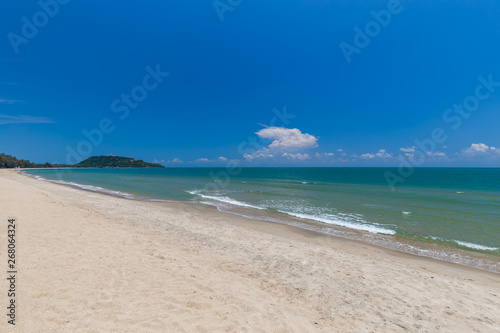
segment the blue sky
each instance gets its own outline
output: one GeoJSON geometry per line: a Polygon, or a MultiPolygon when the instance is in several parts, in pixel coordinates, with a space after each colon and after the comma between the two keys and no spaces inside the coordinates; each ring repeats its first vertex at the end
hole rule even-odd
{"type": "Polygon", "coordinates": [[[172,166],[224,165],[231,160],[244,165],[398,166],[404,158],[417,166],[500,166],[500,72],[500,5],[498,1],[340,1],[318,0],[262,1],[93,1],[43,0],[5,3],[0,13],[0,151],[37,162],[70,162],[93,155],[110,154],[131,156],[172,166]]]}

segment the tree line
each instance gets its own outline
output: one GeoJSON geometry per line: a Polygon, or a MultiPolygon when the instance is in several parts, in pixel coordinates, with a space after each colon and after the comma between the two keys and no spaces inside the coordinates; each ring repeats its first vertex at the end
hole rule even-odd
{"type": "Polygon", "coordinates": [[[115,156],[93,156],[74,165],[45,163],[41,164],[28,161],[30,160],[18,159],[13,156],[2,153],[0,155],[0,168],[14,168],[18,167],[23,168],[63,168],[67,167],[88,168],[165,168],[161,164],[146,162],[135,158],[115,156]]]}
{"type": "Polygon", "coordinates": [[[14,156],[8,155],[0,152],[0,168],[14,168],[18,167],[23,168],[49,168],[68,167],[68,165],[62,164],[56,164],[46,163],[42,164],[31,162],[28,160],[18,159],[14,156]]]}

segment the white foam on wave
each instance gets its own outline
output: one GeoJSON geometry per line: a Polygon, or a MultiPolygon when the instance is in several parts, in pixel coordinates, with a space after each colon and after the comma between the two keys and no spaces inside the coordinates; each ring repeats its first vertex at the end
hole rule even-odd
{"type": "Polygon", "coordinates": [[[500,250],[500,248],[496,247],[490,247],[463,241],[454,240],[452,240],[458,244],[472,249],[490,251],[496,251],[500,250]]]}
{"type": "Polygon", "coordinates": [[[458,194],[463,194],[465,192],[459,191],[455,192],[458,194]]]}
{"type": "Polygon", "coordinates": [[[450,241],[462,246],[472,249],[478,250],[493,251],[499,251],[500,249],[499,247],[490,247],[478,244],[462,241],[452,239],[448,239],[440,237],[432,236],[427,236],[430,238],[434,240],[439,241],[450,242],[450,241]]]}
{"type": "MultiPolygon", "coordinates": [[[[350,221],[345,221],[332,215],[323,215],[307,214],[285,210],[276,209],[280,212],[294,217],[316,221],[332,225],[336,225],[357,230],[378,234],[394,235],[396,231],[371,224],[363,224],[364,221],[359,214],[345,214],[339,213],[341,218],[354,220],[356,222],[350,221]]],[[[235,200],[225,196],[213,196],[201,194],[199,190],[195,190],[191,191],[187,191],[188,193],[199,196],[203,198],[217,201],[237,206],[262,210],[266,210],[266,207],[260,207],[235,200]]]]}
{"type": "Polygon", "coordinates": [[[402,214],[405,215],[411,215],[412,213],[413,212],[402,211],[402,214]]]}
{"type": "Polygon", "coordinates": [[[249,204],[235,200],[228,197],[222,196],[213,196],[201,194],[199,191],[186,191],[189,193],[194,195],[198,195],[203,198],[217,201],[233,205],[238,206],[257,209],[261,210],[265,210],[266,208],[265,207],[261,207],[249,204]]]}
{"type": "Polygon", "coordinates": [[[131,199],[137,199],[137,197],[131,194],[124,192],[111,190],[97,186],[87,185],[75,183],[70,183],[71,186],[74,186],[87,191],[96,192],[112,195],[126,198],[131,199]]]}
{"type": "Polygon", "coordinates": [[[352,222],[344,221],[331,217],[327,218],[327,217],[291,212],[281,211],[283,213],[300,218],[306,219],[313,220],[329,224],[336,225],[344,227],[358,230],[365,231],[372,233],[381,234],[394,235],[396,231],[372,225],[356,223],[352,222]]]}
{"type": "Polygon", "coordinates": [[[119,197],[136,200],[159,201],[163,200],[149,199],[143,198],[130,194],[130,193],[112,190],[97,186],[81,184],[73,182],[58,180],[48,179],[37,175],[33,175],[24,173],[26,175],[35,178],[35,179],[49,182],[61,185],[69,186],[83,190],[100,193],[106,194],[119,197]]]}
{"type": "MultiPolygon", "coordinates": [[[[417,255],[474,267],[493,272],[500,273],[500,263],[485,259],[478,259],[463,253],[458,253],[448,249],[430,249],[386,238],[378,238],[375,234],[394,235],[396,231],[385,228],[385,225],[376,223],[368,224],[362,219],[362,215],[358,214],[352,214],[338,213],[338,216],[325,213],[316,214],[313,208],[309,209],[311,213],[307,214],[287,211],[290,206],[285,205],[276,210],[282,213],[302,219],[322,222],[329,225],[337,225],[353,230],[368,231],[363,234],[358,234],[348,230],[335,229],[328,226],[305,224],[289,219],[270,216],[267,217],[261,216],[264,220],[291,225],[307,230],[311,230],[340,237],[366,241],[383,247],[417,255]]],[[[216,201],[200,201],[206,204],[213,205],[219,210],[254,219],[255,217],[252,213],[248,214],[243,211],[235,211],[227,210],[216,201]]],[[[456,243],[475,249],[483,250],[498,251],[498,248],[463,242],[456,243]]],[[[198,195],[202,191],[188,191],[189,193],[198,195]]],[[[252,205],[250,205],[236,201],[241,206],[247,207],[252,205]]],[[[433,236],[428,236],[435,240],[443,240],[443,239],[433,236]]],[[[272,203],[270,207],[277,209],[276,204],[272,203]]],[[[215,197],[220,201],[225,200],[221,197],[215,197]]],[[[303,209],[308,210],[307,208],[297,203],[303,209]]],[[[235,200],[227,198],[231,201],[234,205],[235,200]]]]}

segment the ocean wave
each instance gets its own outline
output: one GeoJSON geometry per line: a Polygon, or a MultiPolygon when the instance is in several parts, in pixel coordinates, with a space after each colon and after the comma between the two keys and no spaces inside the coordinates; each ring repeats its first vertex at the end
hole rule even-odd
{"type": "Polygon", "coordinates": [[[268,207],[257,206],[243,202],[224,196],[215,196],[202,194],[200,190],[185,191],[191,194],[199,196],[202,198],[214,200],[220,202],[236,206],[261,210],[267,210],[268,208],[272,208],[281,213],[298,218],[311,220],[328,224],[340,226],[357,230],[378,234],[394,235],[396,231],[372,224],[366,224],[361,215],[359,214],[354,214],[338,213],[339,217],[331,215],[325,214],[318,215],[314,208],[308,208],[304,206],[300,207],[311,212],[310,214],[305,214],[301,212],[290,211],[290,210],[282,206],[276,205],[268,207]]]}
{"type": "Polygon", "coordinates": [[[193,195],[197,195],[201,193],[201,191],[197,190],[186,190],[186,192],[193,195]]]}
{"type": "Polygon", "coordinates": [[[293,212],[281,211],[281,212],[295,217],[317,221],[329,224],[336,225],[353,229],[379,234],[394,235],[396,232],[393,230],[380,227],[373,225],[356,223],[354,222],[343,221],[339,219],[332,217],[328,217],[313,215],[299,213],[293,212]]]}
{"type": "Polygon", "coordinates": [[[197,195],[205,199],[209,199],[229,204],[233,205],[238,206],[257,209],[261,210],[265,210],[266,208],[265,207],[261,207],[249,204],[223,196],[213,196],[202,194],[198,191],[185,191],[193,195],[197,195]]]}
{"type": "Polygon", "coordinates": [[[62,185],[73,187],[78,189],[110,195],[123,198],[135,200],[150,201],[162,201],[162,200],[146,198],[137,196],[126,192],[112,190],[97,186],[81,184],[73,182],[58,180],[49,179],[36,175],[31,175],[25,172],[24,175],[40,180],[62,185]]]}
{"type": "Polygon", "coordinates": [[[496,247],[490,247],[486,246],[463,241],[453,240],[456,243],[462,246],[469,248],[478,250],[491,251],[499,251],[500,249],[500,248],[496,247]]]}
{"type": "Polygon", "coordinates": [[[429,238],[435,241],[447,243],[454,243],[461,246],[466,247],[470,249],[486,251],[500,251],[500,247],[490,247],[482,245],[469,242],[461,241],[453,239],[448,239],[440,237],[432,236],[426,236],[429,238]]]}

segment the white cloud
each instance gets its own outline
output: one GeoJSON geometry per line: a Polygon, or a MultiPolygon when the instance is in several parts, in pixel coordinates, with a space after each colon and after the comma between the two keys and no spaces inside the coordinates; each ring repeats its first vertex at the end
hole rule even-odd
{"type": "Polygon", "coordinates": [[[290,151],[317,147],[317,138],[312,135],[306,133],[302,133],[299,129],[289,129],[281,127],[269,127],[262,129],[255,134],[262,138],[275,140],[267,147],[270,149],[277,149],[290,151]]]}
{"type": "Polygon", "coordinates": [[[318,153],[318,152],[314,155],[317,159],[318,158],[333,157],[334,155],[334,153],[318,153]]]}
{"type": "Polygon", "coordinates": [[[302,133],[298,128],[291,129],[280,127],[267,127],[255,133],[261,138],[273,140],[268,146],[256,151],[253,153],[247,153],[243,156],[245,160],[250,161],[269,159],[279,159],[281,158],[297,160],[302,160],[311,159],[310,155],[303,152],[304,150],[317,147],[318,146],[317,142],[318,138],[312,135],[306,133],[302,133]]]}
{"type": "Polygon", "coordinates": [[[261,150],[259,150],[251,154],[245,153],[243,157],[247,160],[250,161],[252,161],[256,159],[265,159],[274,158],[276,157],[271,151],[269,148],[264,148],[261,150]]]}
{"type": "Polygon", "coordinates": [[[360,157],[363,159],[370,159],[379,158],[383,159],[392,158],[393,156],[393,154],[391,153],[387,153],[385,149],[380,149],[377,153],[371,154],[373,153],[366,153],[361,155],[360,157]]]}
{"type": "Polygon", "coordinates": [[[400,148],[400,150],[407,153],[411,152],[415,152],[415,151],[417,147],[413,146],[411,147],[404,147],[400,148]]]}
{"type": "Polygon", "coordinates": [[[458,154],[466,158],[496,158],[500,157],[500,148],[495,147],[493,146],[489,146],[483,143],[473,143],[470,147],[464,149],[458,154]]]}
{"type": "Polygon", "coordinates": [[[447,157],[446,153],[438,151],[434,152],[427,152],[427,156],[431,157],[442,158],[447,158],[447,157]]]}
{"type": "Polygon", "coordinates": [[[0,98],[0,104],[12,104],[21,103],[24,101],[18,100],[13,100],[0,98]]]}
{"type": "MultiPolygon", "coordinates": [[[[176,158],[173,159],[169,161],[166,162],[168,163],[183,163],[183,161],[176,157],[176,158]]],[[[163,163],[163,160],[162,161],[163,163]]]]}
{"type": "Polygon", "coordinates": [[[28,116],[24,115],[16,116],[12,116],[1,114],[0,115],[0,124],[6,124],[27,123],[54,123],[54,121],[48,118],[42,117],[28,116]]]}
{"type": "Polygon", "coordinates": [[[299,153],[293,154],[288,153],[284,153],[283,152],[282,157],[288,158],[294,160],[304,160],[309,159],[311,158],[309,154],[303,154],[299,153]]]}
{"type": "Polygon", "coordinates": [[[339,149],[336,151],[340,152],[343,152],[343,149],[339,149]]]}
{"type": "Polygon", "coordinates": [[[476,143],[478,144],[473,143],[470,147],[463,150],[464,155],[484,155],[489,154],[493,152],[496,152],[496,147],[491,147],[483,143],[476,143]]]}
{"type": "Polygon", "coordinates": [[[393,156],[393,154],[387,153],[385,149],[380,149],[379,152],[376,153],[376,156],[380,158],[392,158],[393,156]]]}
{"type": "Polygon", "coordinates": [[[229,159],[225,157],[221,156],[219,157],[214,159],[210,159],[206,158],[205,157],[196,159],[194,161],[190,161],[186,163],[216,163],[225,162],[223,163],[230,161],[235,162],[239,162],[239,160],[237,159],[229,159]]]}

